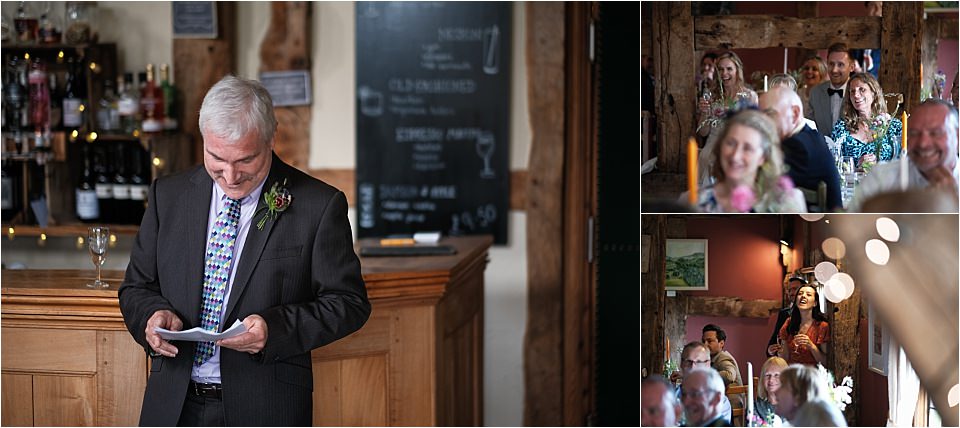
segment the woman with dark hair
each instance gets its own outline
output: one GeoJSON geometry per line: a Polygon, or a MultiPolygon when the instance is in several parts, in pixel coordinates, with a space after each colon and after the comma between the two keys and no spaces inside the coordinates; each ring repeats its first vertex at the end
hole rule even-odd
{"type": "Polygon", "coordinates": [[[790,317],[786,320],[779,333],[780,344],[778,351],[780,356],[792,364],[797,363],[814,365],[818,363],[825,364],[828,350],[830,331],[826,316],[821,311],[819,305],[819,296],[814,286],[806,285],[800,288],[797,293],[793,310],[790,317]]]}

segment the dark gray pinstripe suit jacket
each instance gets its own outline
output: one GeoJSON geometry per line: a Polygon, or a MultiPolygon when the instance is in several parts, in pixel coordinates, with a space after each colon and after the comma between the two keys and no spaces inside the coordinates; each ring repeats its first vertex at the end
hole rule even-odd
{"type": "MultiPolygon", "coordinates": [[[[311,425],[313,380],[310,351],[346,336],[362,327],[369,316],[370,308],[347,216],[347,201],[342,192],[287,165],[274,155],[264,191],[285,179],[294,201],[276,220],[268,220],[261,231],[256,228],[257,214],[245,241],[221,330],[237,319],[259,313],[268,323],[268,339],[261,355],[253,356],[225,348],[221,350],[221,376],[227,425],[311,425]]],[[[181,317],[185,330],[199,325],[206,230],[213,181],[202,165],[183,173],[159,179],[151,186],[149,205],[135,241],[119,298],[124,320],[134,339],[149,351],[144,332],[147,319],[157,310],[168,309],[181,317]]],[[[153,357],[139,424],[176,426],[190,379],[195,342],[174,341],[180,352],[175,358],[153,357]]]]}

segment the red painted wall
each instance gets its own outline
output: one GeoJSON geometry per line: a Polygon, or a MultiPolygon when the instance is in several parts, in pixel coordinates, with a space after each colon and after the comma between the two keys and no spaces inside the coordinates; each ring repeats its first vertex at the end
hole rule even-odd
{"type": "Polygon", "coordinates": [[[937,51],[937,61],[938,69],[943,71],[947,76],[947,80],[944,92],[944,99],[949,99],[951,89],[953,84],[954,78],[958,70],[958,50],[960,50],[960,45],[957,40],[952,40],[940,39],[937,51]]]}
{"type": "Polygon", "coordinates": [[[859,381],[855,382],[854,389],[860,393],[860,403],[857,416],[858,426],[885,426],[889,409],[889,403],[887,393],[887,378],[868,369],[868,323],[866,319],[860,319],[860,336],[859,381]]]}
{"type": "MultiPolygon", "coordinates": [[[[708,238],[708,291],[684,293],[693,296],[734,296],[746,299],[761,299],[780,300],[783,269],[780,259],[779,228],[779,216],[742,215],[733,217],[691,218],[687,221],[687,238],[708,238]]],[[[766,344],[776,321],[775,316],[769,319],[691,316],[686,321],[686,342],[700,340],[702,327],[710,322],[721,326],[728,335],[726,349],[736,358],[741,369],[741,377],[747,378],[747,361],[754,363],[755,376],[759,376],[759,368],[765,360],[766,344]]]]}

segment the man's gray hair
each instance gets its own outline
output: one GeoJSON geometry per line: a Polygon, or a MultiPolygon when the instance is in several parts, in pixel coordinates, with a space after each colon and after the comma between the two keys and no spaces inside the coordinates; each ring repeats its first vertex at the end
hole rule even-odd
{"type": "Polygon", "coordinates": [[[232,75],[227,75],[214,85],[207,93],[202,103],[199,114],[199,128],[202,134],[210,134],[233,142],[255,133],[260,144],[267,144],[272,140],[277,126],[272,99],[268,91],[259,81],[242,79],[232,75]]]}
{"type": "Polygon", "coordinates": [[[712,391],[721,394],[725,394],[725,388],[724,381],[716,370],[712,368],[699,367],[690,371],[684,381],[684,382],[696,373],[702,373],[706,378],[706,386],[712,391]]]}
{"type": "Polygon", "coordinates": [[[666,393],[665,394],[668,398],[668,403],[672,406],[680,403],[679,402],[675,393],[675,386],[670,381],[659,375],[654,374],[642,379],[641,382],[641,387],[659,384],[664,385],[666,393]]]}
{"type": "MultiPolygon", "coordinates": [[[[947,101],[935,98],[930,98],[918,105],[924,107],[929,106],[940,105],[944,106],[947,110],[948,125],[952,126],[952,130],[956,131],[960,127],[960,123],[958,123],[958,111],[956,107],[947,102],[947,101]]],[[[956,132],[950,133],[955,136],[956,132]]]]}

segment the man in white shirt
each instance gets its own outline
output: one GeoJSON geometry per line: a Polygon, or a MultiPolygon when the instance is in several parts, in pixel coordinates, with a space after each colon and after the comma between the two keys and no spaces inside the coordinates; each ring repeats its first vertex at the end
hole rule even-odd
{"type": "Polygon", "coordinates": [[[847,45],[843,43],[835,43],[829,47],[827,61],[829,80],[814,87],[810,92],[810,109],[805,115],[808,119],[815,120],[818,130],[824,135],[831,135],[832,130],[840,115],[843,97],[850,76],[854,68],[854,62],[849,52],[847,45]]]}
{"type": "Polygon", "coordinates": [[[939,99],[929,99],[915,108],[908,122],[908,160],[903,159],[876,166],[858,186],[850,207],[850,211],[860,211],[865,201],[882,193],[905,190],[917,190],[931,188],[944,191],[958,199],[958,183],[960,183],[960,170],[958,166],[958,114],[956,108],[939,99]],[[904,181],[903,168],[906,172],[904,181]]]}

